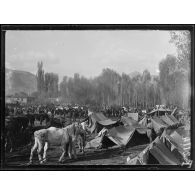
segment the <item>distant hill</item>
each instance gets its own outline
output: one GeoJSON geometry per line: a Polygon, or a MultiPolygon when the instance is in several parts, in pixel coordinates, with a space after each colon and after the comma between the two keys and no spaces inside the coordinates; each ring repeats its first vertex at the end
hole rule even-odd
{"type": "Polygon", "coordinates": [[[37,89],[37,83],[36,76],[33,74],[29,72],[17,70],[13,70],[9,69],[6,68],[5,72],[5,95],[10,95],[21,92],[26,92],[24,93],[31,94],[33,91],[34,93],[37,89]]]}

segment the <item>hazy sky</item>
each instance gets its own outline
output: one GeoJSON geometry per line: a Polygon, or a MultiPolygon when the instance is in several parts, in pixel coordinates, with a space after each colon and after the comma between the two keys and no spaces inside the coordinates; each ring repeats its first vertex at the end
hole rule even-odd
{"type": "Polygon", "coordinates": [[[155,31],[147,30],[149,31],[123,30],[107,31],[99,30],[91,31],[93,30],[79,31],[50,31],[6,31],[6,67],[13,69],[29,71],[29,72],[36,73],[37,69],[37,62],[41,60],[43,61],[43,65],[45,72],[53,72],[58,73],[61,80],[64,75],[71,76],[76,72],[89,78],[99,75],[103,68],[110,68],[120,73],[124,72],[124,73],[128,74],[134,71],[144,72],[143,70],[148,69],[153,74],[158,74],[158,65],[161,59],[166,57],[167,54],[176,54],[176,50],[174,45],[169,43],[170,35],[168,31],[155,31]]]}

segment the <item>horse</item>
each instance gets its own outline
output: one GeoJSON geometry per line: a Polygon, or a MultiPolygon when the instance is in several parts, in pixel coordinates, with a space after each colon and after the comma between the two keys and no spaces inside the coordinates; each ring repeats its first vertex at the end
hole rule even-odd
{"type": "Polygon", "coordinates": [[[30,155],[29,164],[31,164],[35,150],[37,150],[39,160],[40,164],[43,164],[47,159],[47,151],[50,145],[60,146],[62,149],[62,153],[58,161],[60,162],[64,162],[64,157],[68,154],[70,159],[72,159],[72,154],[76,160],[76,158],[77,158],[75,145],[78,139],[79,136],[80,140],[82,137],[78,122],[76,122],[64,128],[59,128],[51,127],[47,129],[43,129],[34,132],[34,138],[35,142],[33,147],[32,147],[30,155]],[[43,156],[43,158],[41,154],[44,149],[43,156]]]}

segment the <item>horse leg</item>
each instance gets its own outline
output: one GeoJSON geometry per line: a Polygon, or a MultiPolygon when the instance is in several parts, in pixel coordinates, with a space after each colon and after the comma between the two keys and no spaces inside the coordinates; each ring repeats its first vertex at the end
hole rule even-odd
{"type": "Polygon", "coordinates": [[[82,141],[80,137],[78,139],[78,143],[79,151],[82,152],[82,141]]]}
{"type": "Polygon", "coordinates": [[[83,139],[82,146],[82,154],[86,153],[85,152],[84,150],[85,146],[85,141],[83,139]]]}
{"type": "Polygon", "coordinates": [[[38,158],[41,165],[43,163],[41,153],[43,148],[43,144],[42,143],[41,144],[39,140],[38,143],[38,150],[37,148],[38,158]]]}
{"type": "Polygon", "coordinates": [[[43,158],[43,162],[46,162],[47,161],[47,157],[46,159],[47,155],[47,151],[49,146],[48,142],[45,142],[44,149],[43,158]]]}
{"type": "Polygon", "coordinates": [[[38,144],[36,139],[35,137],[35,142],[33,147],[32,147],[29,161],[30,165],[32,162],[33,156],[35,151],[38,147],[38,144]]]}
{"type": "Polygon", "coordinates": [[[82,142],[82,154],[86,153],[85,152],[84,150],[85,148],[86,136],[86,134],[84,134],[82,142]]]}
{"type": "Polygon", "coordinates": [[[63,148],[62,146],[62,151],[63,151],[58,161],[61,162],[65,161],[64,160],[64,159],[66,152],[66,144],[64,144],[63,148]]]}
{"type": "Polygon", "coordinates": [[[14,151],[13,150],[13,142],[11,138],[10,139],[10,152],[14,151]]]}
{"type": "Polygon", "coordinates": [[[76,151],[75,142],[72,142],[72,147],[74,158],[75,160],[77,158],[76,151]]]}
{"type": "Polygon", "coordinates": [[[83,138],[80,137],[78,140],[79,151],[83,154],[84,154],[84,143],[85,145],[83,138]]]}
{"type": "Polygon", "coordinates": [[[10,137],[7,137],[5,140],[5,150],[11,152],[13,151],[13,145],[10,137]]]}
{"type": "Polygon", "coordinates": [[[72,139],[69,143],[68,154],[70,159],[72,159],[72,139]]]}

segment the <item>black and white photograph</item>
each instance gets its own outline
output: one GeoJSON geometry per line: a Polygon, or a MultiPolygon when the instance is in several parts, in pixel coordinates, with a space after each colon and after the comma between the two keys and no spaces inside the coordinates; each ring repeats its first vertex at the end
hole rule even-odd
{"type": "Polygon", "coordinates": [[[9,25],[3,29],[4,39],[4,63],[0,74],[4,74],[4,91],[2,88],[0,93],[4,95],[4,115],[3,119],[4,129],[1,122],[1,150],[2,154],[1,163],[1,169],[38,170],[42,169],[47,170],[53,169],[62,170],[79,168],[80,170],[95,169],[101,170],[110,169],[122,169],[126,170],[154,168],[158,169],[162,168],[190,169],[193,163],[192,154],[192,112],[191,108],[192,100],[191,96],[192,92],[192,29],[190,25],[183,26],[166,25],[168,26],[154,25],[143,26],[119,25],[66,25],[46,27],[42,26],[27,26],[13,27],[9,25]]]}

